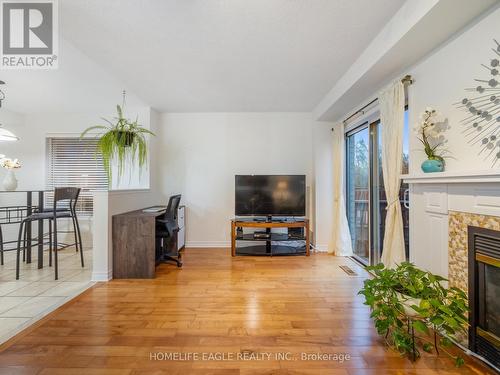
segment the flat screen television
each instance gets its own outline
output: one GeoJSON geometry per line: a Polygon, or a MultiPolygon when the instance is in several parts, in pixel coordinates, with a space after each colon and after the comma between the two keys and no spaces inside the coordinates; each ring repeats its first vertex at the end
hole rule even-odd
{"type": "Polygon", "coordinates": [[[238,216],[305,216],[306,175],[235,175],[235,214],[238,216]]]}

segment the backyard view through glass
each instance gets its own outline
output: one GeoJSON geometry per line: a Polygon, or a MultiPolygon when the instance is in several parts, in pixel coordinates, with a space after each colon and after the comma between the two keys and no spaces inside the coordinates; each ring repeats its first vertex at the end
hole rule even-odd
{"type": "Polygon", "coordinates": [[[369,129],[366,127],[347,136],[347,143],[347,214],[352,240],[354,254],[366,263],[369,261],[369,172],[370,171],[369,164],[370,160],[369,149],[369,129]]]}

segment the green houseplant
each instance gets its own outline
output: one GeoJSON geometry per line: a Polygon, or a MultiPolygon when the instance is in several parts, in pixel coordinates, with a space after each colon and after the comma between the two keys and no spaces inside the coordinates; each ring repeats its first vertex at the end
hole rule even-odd
{"type": "Polygon", "coordinates": [[[393,269],[386,268],[383,264],[367,267],[368,271],[372,272],[373,278],[364,281],[364,287],[358,292],[365,296],[365,304],[371,307],[371,317],[378,333],[384,337],[388,346],[407,356],[414,360],[420,356],[419,348],[427,352],[435,350],[438,355],[441,350],[453,358],[457,367],[461,366],[464,362],[463,358],[452,354],[445,349],[453,344],[449,338],[458,334],[466,334],[468,326],[467,314],[468,308],[467,296],[463,291],[455,287],[445,288],[441,283],[447,279],[419,269],[410,263],[405,262],[393,269]]]}
{"type": "Polygon", "coordinates": [[[110,182],[112,178],[112,167],[115,161],[117,167],[118,179],[122,176],[125,169],[126,161],[131,161],[130,165],[134,165],[136,161],[140,169],[147,164],[147,143],[146,136],[156,134],[138,124],[138,119],[132,121],[124,117],[122,106],[116,105],[117,115],[113,120],[103,119],[107,124],[94,126],[87,128],[81,135],[83,138],[88,132],[101,131],[97,135],[98,141],[97,145],[98,151],[103,157],[103,163],[107,173],[110,182]]]}

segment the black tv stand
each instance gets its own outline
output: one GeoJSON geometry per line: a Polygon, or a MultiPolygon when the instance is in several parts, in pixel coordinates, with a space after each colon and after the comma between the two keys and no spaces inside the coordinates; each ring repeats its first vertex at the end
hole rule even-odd
{"type": "Polygon", "coordinates": [[[267,221],[264,219],[255,219],[251,220],[233,219],[231,222],[231,244],[232,256],[241,255],[266,255],[270,256],[277,255],[304,255],[309,256],[310,239],[309,236],[309,221],[306,219],[289,221],[285,220],[275,221],[267,221]],[[298,236],[287,233],[272,233],[271,228],[303,228],[302,234],[298,236]],[[255,237],[253,233],[244,234],[243,228],[252,228],[259,231],[265,230],[266,235],[260,237],[255,237]],[[239,249],[242,251],[237,251],[237,241],[248,241],[260,243],[256,245],[246,247],[239,249]],[[297,241],[304,241],[304,246],[300,248],[291,247],[289,243],[297,241]]]}

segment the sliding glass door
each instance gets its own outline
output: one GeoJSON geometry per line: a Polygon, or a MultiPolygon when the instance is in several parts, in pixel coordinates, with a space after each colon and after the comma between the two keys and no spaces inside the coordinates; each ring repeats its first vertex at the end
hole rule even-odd
{"type": "Polygon", "coordinates": [[[347,170],[347,194],[346,198],[347,204],[347,215],[352,241],[354,255],[364,263],[368,263],[370,257],[369,244],[370,246],[369,236],[370,238],[369,226],[370,222],[369,217],[370,212],[369,207],[370,158],[369,149],[370,137],[368,124],[347,134],[347,170]]]}
{"type": "MultiPolygon", "coordinates": [[[[382,145],[381,138],[381,124],[379,120],[369,121],[346,134],[346,194],[347,216],[352,239],[354,257],[365,265],[380,263],[385,230],[385,222],[387,202],[384,186],[381,156],[382,145]]],[[[408,231],[409,213],[408,190],[407,184],[402,184],[400,192],[400,203],[402,208],[406,256],[408,259],[408,231]]],[[[402,173],[408,173],[408,115],[406,111],[405,118],[403,156],[403,168],[402,173]]]]}

